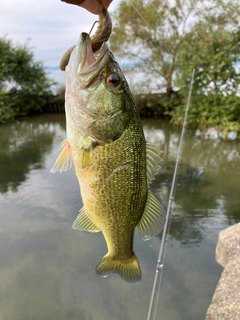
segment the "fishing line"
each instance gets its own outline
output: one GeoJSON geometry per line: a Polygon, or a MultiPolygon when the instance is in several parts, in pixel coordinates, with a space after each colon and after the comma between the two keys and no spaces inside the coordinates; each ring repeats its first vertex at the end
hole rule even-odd
{"type": "Polygon", "coordinates": [[[145,19],[139,11],[131,1],[132,0],[129,0],[130,3],[136,11],[148,26],[150,29],[154,31],[154,30],[145,19]]]}
{"type": "Polygon", "coordinates": [[[150,29],[151,30],[152,30],[155,35],[154,37],[155,41],[157,41],[161,47],[165,48],[166,52],[168,52],[168,49],[165,43],[156,38],[156,30],[154,30],[154,29],[147,21],[140,12],[137,8],[133,3],[131,0],[128,0],[131,5],[132,5],[135,10],[143,20],[150,29]]]}
{"type": "Polygon", "coordinates": [[[172,182],[170,194],[168,204],[166,216],[166,220],[163,231],[156,268],[155,272],[155,276],[153,284],[152,291],[147,319],[148,320],[156,320],[156,314],[158,301],[160,290],[163,270],[166,252],[167,246],[166,238],[167,234],[167,230],[169,226],[170,215],[171,211],[172,203],[174,199],[174,195],[175,185],[177,174],[179,164],[181,156],[182,147],[184,135],[186,128],[189,106],[192,93],[192,89],[194,78],[195,69],[193,69],[188,97],[185,113],[183,125],[178,149],[175,167],[172,182]]]}

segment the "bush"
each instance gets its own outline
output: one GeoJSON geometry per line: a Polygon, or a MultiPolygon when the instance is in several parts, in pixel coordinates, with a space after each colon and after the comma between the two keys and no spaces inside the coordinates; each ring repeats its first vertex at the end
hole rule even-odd
{"type": "Polygon", "coordinates": [[[33,112],[41,112],[43,107],[47,100],[47,96],[51,93],[50,87],[55,83],[48,78],[41,62],[35,62],[34,59],[33,54],[27,45],[18,45],[14,46],[11,41],[4,38],[0,38],[0,124],[13,119],[14,117],[26,115],[33,112]]]}

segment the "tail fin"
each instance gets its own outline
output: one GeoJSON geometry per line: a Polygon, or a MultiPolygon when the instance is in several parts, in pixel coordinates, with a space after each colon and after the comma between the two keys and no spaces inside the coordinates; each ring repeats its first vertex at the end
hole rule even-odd
{"type": "Polygon", "coordinates": [[[107,276],[112,273],[118,273],[123,280],[134,283],[140,282],[141,278],[141,272],[137,256],[136,256],[134,252],[132,257],[124,260],[116,260],[112,258],[107,255],[102,259],[96,268],[96,273],[103,276],[107,276]]]}

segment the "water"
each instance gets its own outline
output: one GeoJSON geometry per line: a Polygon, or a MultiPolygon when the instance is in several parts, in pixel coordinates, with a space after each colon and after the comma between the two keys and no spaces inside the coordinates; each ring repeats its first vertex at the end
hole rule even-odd
{"type": "MultiPolygon", "coordinates": [[[[60,145],[65,136],[65,119],[63,115],[43,115],[0,126],[0,295],[0,320],[107,320],[146,319],[160,242],[160,236],[146,242],[142,241],[136,232],[135,239],[135,251],[138,255],[143,275],[141,283],[134,285],[123,282],[117,274],[104,278],[96,275],[94,269],[107,250],[101,233],[93,234],[72,230],[71,226],[82,206],[78,183],[73,170],[59,174],[51,174],[50,170],[60,150],[60,145]]],[[[215,250],[218,234],[221,229],[240,221],[240,172],[239,168],[240,150],[239,142],[223,142],[204,139],[195,136],[193,131],[188,131],[185,136],[169,233],[167,251],[157,313],[157,320],[203,320],[221,273],[222,269],[215,261],[215,250]]],[[[180,129],[160,120],[143,120],[147,140],[157,143],[163,151],[162,170],[152,184],[153,192],[167,205],[180,135],[180,129]]]]}

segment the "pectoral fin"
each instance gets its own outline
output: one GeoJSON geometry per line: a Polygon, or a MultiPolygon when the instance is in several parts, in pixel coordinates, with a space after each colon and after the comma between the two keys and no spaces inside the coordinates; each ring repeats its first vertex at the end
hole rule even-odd
{"type": "Polygon", "coordinates": [[[148,190],[148,195],[144,212],[141,219],[137,225],[138,231],[143,240],[148,240],[153,237],[155,236],[163,229],[165,221],[165,213],[160,203],[154,196],[151,191],[152,190],[148,190]]]}
{"type": "Polygon", "coordinates": [[[86,168],[90,163],[92,159],[93,155],[93,147],[92,142],[88,148],[84,148],[83,150],[82,157],[82,168],[86,168]]]}
{"type": "Polygon", "coordinates": [[[155,144],[151,143],[146,143],[146,150],[147,168],[147,176],[148,186],[154,178],[154,176],[157,172],[160,167],[159,163],[163,160],[159,157],[162,152],[155,144]]]}
{"type": "Polygon", "coordinates": [[[50,172],[54,173],[58,171],[63,172],[61,171],[66,171],[71,168],[72,164],[72,155],[71,148],[67,140],[67,139],[62,142],[62,150],[59,155],[55,162],[55,163],[50,172]]]}
{"type": "Polygon", "coordinates": [[[79,230],[91,232],[100,232],[101,230],[91,221],[87,215],[84,206],[80,211],[79,215],[78,215],[76,220],[74,222],[72,228],[76,230],[79,230]]]}

